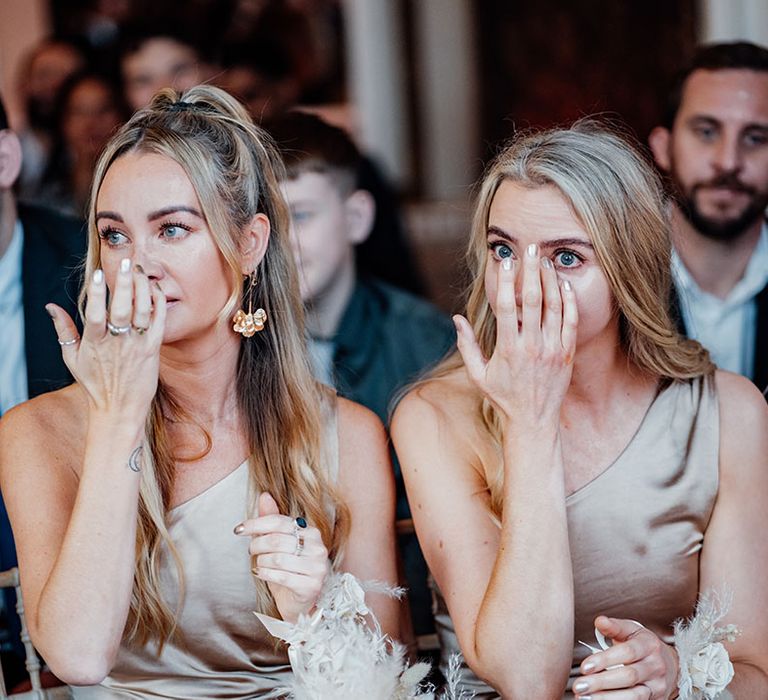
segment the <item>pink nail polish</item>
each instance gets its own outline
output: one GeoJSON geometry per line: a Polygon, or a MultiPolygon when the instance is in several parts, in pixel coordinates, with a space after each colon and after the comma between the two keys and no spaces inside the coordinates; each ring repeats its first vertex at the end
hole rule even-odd
{"type": "Polygon", "coordinates": [[[101,269],[96,269],[93,274],[93,282],[96,284],[101,284],[103,281],[103,270],[101,269]]]}
{"type": "Polygon", "coordinates": [[[544,257],[541,261],[542,267],[545,269],[551,269],[552,267],[552,263],[549,258],[544,257]]]}
{"type": "Polygon", "coordinates": [[[508,257],[502,260],[502,266],[504,270],[511,270],[512,266],[512,259],[508,257]]]}
{"type": "Polygon", "coordinates": [[[583,664],[581,668],[584,673],[588,673],[595,669],[595,663],[593,662],[588,662],[584,664],[583,664]]]}
{"type": "Polygon", "coordinates": [[[538,248],[537,244],[533,243],[531,243],[527,248],[527,253],[529,257],[535,257],[538,253],[538,248]]]}
{"type": "Polygon", "coordinates": [[[569,292],[572,291],[572,285],[570,281],[568,280],[564,280],[563,285],[564,289],[569,292]]]}

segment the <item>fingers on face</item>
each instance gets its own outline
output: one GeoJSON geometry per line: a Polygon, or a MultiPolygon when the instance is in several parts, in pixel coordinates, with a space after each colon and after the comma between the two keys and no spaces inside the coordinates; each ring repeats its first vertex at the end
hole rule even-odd
{"type": "Polygon", "coordinates": [[[151,320],[152,304],[152,293],[149,279],[137,265],[133,274],[133,296],[134,300],[132,325],[135,330],[140,333],[144,332],[149,329],[151,320]]]}
{"type": "Polygon", "coordinates": [[[542,270],[538,248],[535,244],[531,244],[527,248],[523,257],[522,288],[522,333],[524,338],[530,342],[540,339],[540,332],[542,316],[542,285],[541,274],[542,270]]]}
{"type": "Polygon", "coordinates": [[[519,266],[510,256],[503,259],[497,270],[496,309],[497,331],[497,342],[506,343],[517,337],[518,325],[518,319],[515,286],[515,280],[519,266]]]}
{"type": "Polygon", "coordinates": [[[570,281],[564,280],[561,286],[561,295],[563,307],[562,314],[562,322],[561,339],[563,351],[567,362],[570,364],[575,356],[578,324],[578,311],[575,294],[570,281]]]}
{"type": "Polygon", "coordinates": [[[106,329],[106,306],[107,290],[102,269],[96,269],[93,274],[87,288],[87,297],[85,309],[85,319],[84,336],[93,339],[98,339],[104,336],[106,329]]]}
{"type": "Polygon", "coordinates": [[[563,303],[561,290],[555,269],[550,259],[545,257],[541,261],[541,277],[543,304],[541,325],[545,342],[557,348],[561,340],[561,332],[563,316],[563,303]]]}
{"type": "Polygon", "coordinates": [[[131,263],[130,259],[126,258],[121,261],[115,280],[114,287],[112,291],[109,315],[109,320],[112,325],[118,327],[123,327],[130,326],[132,322],[133,313],[133,279],[134,275],[131,268],[131,263]]]}

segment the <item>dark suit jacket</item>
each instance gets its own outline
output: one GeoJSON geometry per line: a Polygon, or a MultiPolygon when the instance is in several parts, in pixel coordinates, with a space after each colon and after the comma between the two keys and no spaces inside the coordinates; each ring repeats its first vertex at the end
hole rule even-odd
{"type": "MultiPolygon", "coordinates": [[[[750,378],[764,394],[768,401],[768,342],[768,285],[758,293],[756,298],[757,308],[756,333],[753,374],[750,378]]],[[[687,332],[680,307],[679,298],[676,289],[673,288],[672,301],[671,307],[673,316],[681,333],[687,336],[687,332]]]]}
{"type": "Polygon", "coordinates": [[[46,303],[53,302],[64,308],[73,318],[77,319],[76,301],[80,283],[80,267],[85,255],[86,235],[82,222],[39,207],[20,205],[18,212],[24,231],[24,245],[22,255],[22,276],[26,355],[29,397],[66,386],[72,379],[62,359],[53,324],[44,307],[46,303]]]}
{"type": "MultiPolygon", "coordinates": [[[[47,302],[57,303],[76,319],[76,302],[80,279],[79,268],[85,254],[86,236],[82,223],[43,208],[19,205],[18,216],[23,226],[24,238],[22,254],[22,294],[23,298],[25,342],[29,398],[65,386],[73,381],[63,361],[52,321],[44,307],[47,302]]],[[[15,566],[17,562],[13,537],[4,504],[0,497],[0,569],[4,570],[15,566]]],[[[21,658],[22,651],[18,646],[18,618],[9,613],[10,637],[17,644],[16,653],[21,658]]],[[[14,611],[15,597],[11,589],[5,595],[6,611],[14,611]]]]}

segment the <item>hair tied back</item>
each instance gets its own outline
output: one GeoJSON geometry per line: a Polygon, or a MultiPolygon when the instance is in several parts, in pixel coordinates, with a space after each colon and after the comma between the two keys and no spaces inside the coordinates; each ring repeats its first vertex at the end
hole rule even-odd
{"type": "Polygon", "coordinates": [[[210,108],[204,105],[179,100],[170,104],[167,109],[171,112],[183,112],[187,111],[208,112],[212,111],[210,108]]]}

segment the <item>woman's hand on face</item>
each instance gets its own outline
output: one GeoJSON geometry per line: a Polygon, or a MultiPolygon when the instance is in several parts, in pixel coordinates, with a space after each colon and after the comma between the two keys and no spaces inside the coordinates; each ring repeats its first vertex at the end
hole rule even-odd
{"type": "Polygon", "coordinates": [[[679,668],[677,654],[674,648],[664,643],[658,636],[631,620],[610,618],[600,615],[595,621],[595,626],[604,636],[612,639],[614,643],[609,649],[588,656],[581,664],[582,676],[577,679],[572,687],[577,699],[583,700],[661,700],[676,697],[679,668]]]}
{"type": "Polygon", "coordinates": [[[283,621],[295,622],[301,614],[307,613],[314,607],[329,569],[328,553],[318,529],[311,526],[299,527],[296,519],[280,514],[277,504],[268,492],[259,496],[258,506],[259,516],[245,521],[235,528],[235,534],[252,537],[249,548],[254,575],[267,582],[283,621]]]}
{"type": "Polygon", "coordinates": [[[578,313],[574,293],[568,280],[559,285],[556,273],[549,258],[540,258],[537,246],[531,244],[523,257],[522,265],[514,264],[511,258],[504,258],[497,269],[497,284],[495,304],[496,328],[496,344],[490,360],[484,357],[469,322],[462,316],[454,316],[458,335],[457,344],[471,380],[504,416],[510,417],[518,415],[525,410],[531,411],[538,423],[544,417],[559,417],[560,406],[570,381],[575,350],[578,313]],[[515,267],[522,267],[517,273],[522,275],[522,310],[518,312],[515,289],[515,267]]]}
{"type": "Polygon", "coordinates": [[[67,312],[52,303],[46,307],[53,320],[62,350],[63,359],[72,374],[88,395],[91,408],[108,414],[134,417],[143,422],[157,387],[159,367],[159,351],[164,332],[166,309],[165,297],[157,284],[152,284],[139,266],[132,267],[130,260],[124,259],[117,274],[109,310],[107,308],[107,289],[102,270],[95,271],[88,285],[83,336],[79,338],[76,326],[67,312]]]}

